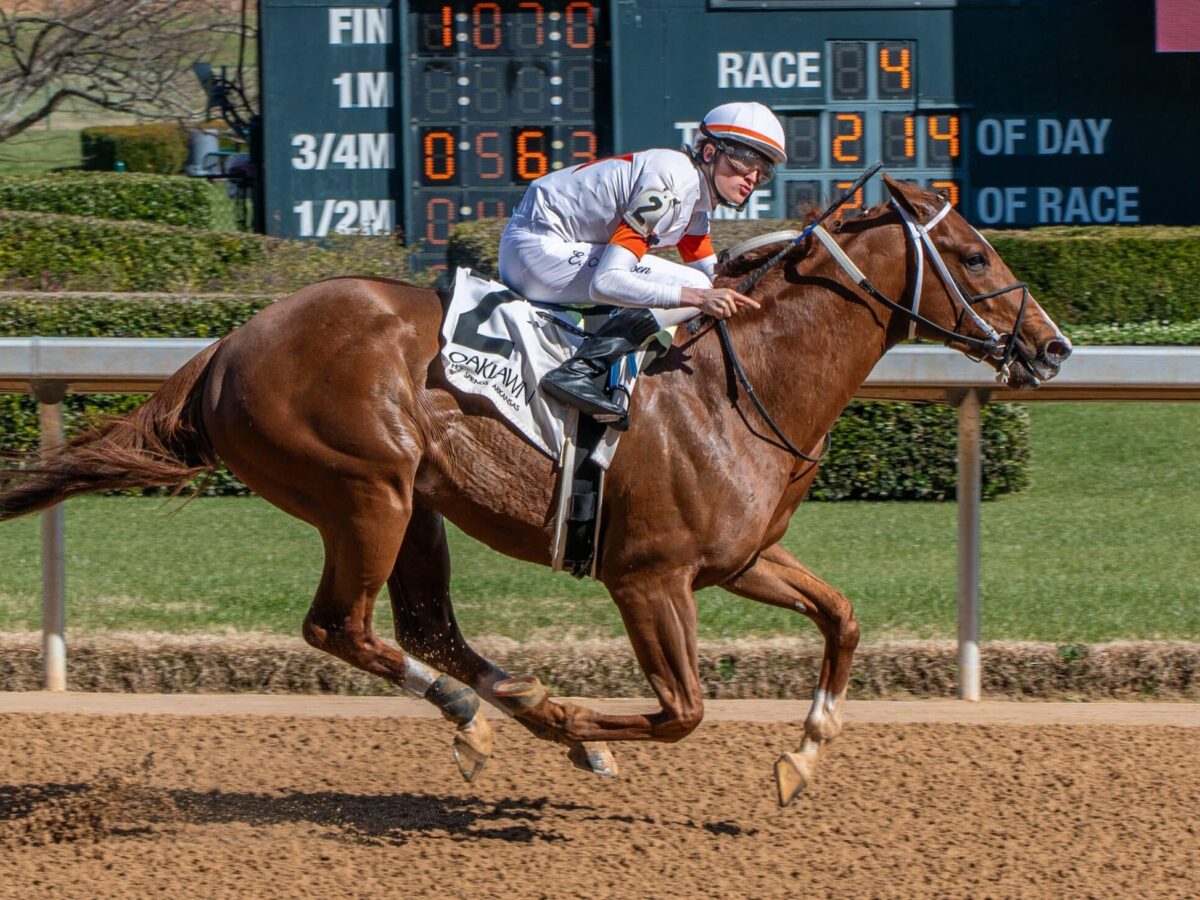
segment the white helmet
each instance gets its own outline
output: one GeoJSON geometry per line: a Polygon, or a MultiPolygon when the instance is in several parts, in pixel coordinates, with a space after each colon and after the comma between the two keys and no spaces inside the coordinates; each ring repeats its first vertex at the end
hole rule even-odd
{"type": "Polygon", "coordinates": [[[781,124],[774,114],[765,105],[755,102],[731,102],[715,107],[704,118],[696,137],[697,146],[705,140],[715,140],[747,145],[760,152],[777,165],[781,165],[787,162],[784,132],[781,124]]]}
{"type": "Polygon", "coordinates": [[[749,199],[749,194],[739,202],[725,197],[720,191],[715,180],[715,154],[707,163],[704,159],[703,146],[712,143],[718,152],[724,155],[738,172],[747,174],[753,167],[759,170],[758,187],[773,179],[775,167],[787,161],[783,128],[773,113],[765,106],[756,102],[731,102],[715,107],[704,118],[695,136],[693,147],[687,149],[694,163],[705,176],[712,197],[721,205],[738,210],[743,209],[749,199]]]}

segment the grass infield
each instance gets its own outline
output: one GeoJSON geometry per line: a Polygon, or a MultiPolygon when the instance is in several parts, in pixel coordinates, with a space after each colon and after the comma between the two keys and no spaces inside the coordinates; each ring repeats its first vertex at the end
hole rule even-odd
{"type": "MultiPolygon", "coordinates": [[[[1137,639],[1200,639],[1200,553],[1200,406],[1183,404],[1052,404],[1031,404],[1033,472],[1029,491],[983,504],[983,639],[1066,643],[1137,639]]],[[[88,497],[67,504],[68,627],[70,631],[257,632],[296,635],[321,570],[322,551],[316,532],[256,499],[199,498],[176,512],[152,499],[88,497]]],[[[806,565],[844,591],[855,604],[866,640],[953,637],[955,631],[956,505],[954,503],[812,503],[800,507],[784,542],[806,565]]],[[[620,619],[602,587],[505,558],[452,530],[455,606],[467,634],[503,636],[519,640],[622,635],[620,619]]],[[[33,518],[0,524],[0,632],[40,629],[39,525],[33,518]]],[[[817,637],[808,621],[713,589],[699,594],[701,637],[712,639],[782,635],[817,637]]],[[[377,628],[391,632],[385,596],[378,605],[377,628]]]]}

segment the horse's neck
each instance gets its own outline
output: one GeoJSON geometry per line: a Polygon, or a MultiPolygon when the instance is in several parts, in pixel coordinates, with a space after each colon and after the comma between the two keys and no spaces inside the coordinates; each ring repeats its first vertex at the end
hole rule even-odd
{"type": "MultiPolygon", "coordinates": [[[[829,429],[888,348],[897,341],[891,311],[862,294],[823,249],[817,245],[811,265],[801,265],[801,284],[787,283],[764,314],[748,318],[743,327],[731,329],[732,339],[759,399],[784,432],[801,449],[814,446],[829,429]]],[[[888,296],[901,296],[905,282],[904,242],[898,234],[892,255],[868,253],[868,246],[883,247],[886,235],[869,242],[864,234],[846,244],[849,253],[870,279],[888,296]]]]}

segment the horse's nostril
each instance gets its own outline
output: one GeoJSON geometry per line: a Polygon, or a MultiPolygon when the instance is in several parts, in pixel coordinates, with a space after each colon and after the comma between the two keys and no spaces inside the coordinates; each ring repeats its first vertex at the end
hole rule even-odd
{"type": "Polygon", "coordinates": [[[1060,365],[1071,355],[1072,347],[1067,341],[1055,338],[1048,342],[1043,349],[1043,354],[1045,359],[1053,364],[1060,365]]]}

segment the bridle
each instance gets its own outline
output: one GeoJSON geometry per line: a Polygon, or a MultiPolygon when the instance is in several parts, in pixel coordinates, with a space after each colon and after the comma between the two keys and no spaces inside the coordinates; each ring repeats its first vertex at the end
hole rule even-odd
{"type": "Polygon", "coordinates": [[[971,294],[961,282],[951,274],[929,233],[953,209],[948,201],[927,223],[919,224],[900,203],[893,199],[889,202],[903,221],[906,236],[913,248],[915,257],[915,276],[912,282],[910,303],[905,305],[888,298],[874,286],[824,228],[819,226],[812,231],[842,268],[866,294],[909,319],[908,338],[915,337],[918,324],[945,341],[965,346],[967,356],[977,362],[987,358],[998,359],[997,382],[1007,380],[1012,362],[1018,358],[1029,369],[1031,362],[1017,339],[1028,307],[1029,291],[1027,283],[1022,280],[984,294],[971,294]],[[926,254],[936,275],[950,299],[959,309],[954,329],[950,330],[921,315],[919,308],[922,293],[926,254]],[[999,333],[975,311],[974,305],[1018,289],[1023,293],[1011,333],[999,333]],[[968,318],[986,337],[976,338],[963,334],[961,329],[968,318]]]}
{"type": "MultiPolygon", "coordinates": [[[[915,256],[915,269],[910,302],[906,305],[891,299],[878,290],[821,224],[830,215],[839,208],[882,167],[879,162],[869,169],[838,199],[796,237],[752,272],[738,287],[739,293],[746,293],[768,272],[811,234],[818,239],[857,286],[872,298],[909,320],[909,338],[915,336],[918,324],[945,341],[965,346],[964,353],[976,362],[988,358],[999,360],[997,382],[1009,378],[1011,362],[1018,359],[1037,382],[1030,358],[1017,339],[1028,306],[1029,292],[1027,283],[1019,281],[987,293],[973,295],[950,272],[928,233],[952,210],[949,201],[926,223],[919,223],[893,198],[889,203],[899,214],[915,256]],[[922,291],[926,254],[949,297],[959,308],[954,329],[950,330],[921,315],[919,309],[922,291]],[[974,310],[973,305],[1018,289],[1023,293],[1011,333],[1000,333],[974,310]],[[978,338],[963,334],[961,329],[968,318],[986,337],[978,338]]],[[[814,456],[800,450],[786,437],[757,397],[734,349],[725,319],[716,320],[716,330],[737,380],[750,398],[759,413],[786,450],[796,457],[811,462],[820,462],[829,450],[831,435],[826,433],[824,450],[814,456]]],[[[694,334],[701,328],[703,317],[689,324],[689,331],[694,334]]]]}

